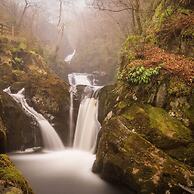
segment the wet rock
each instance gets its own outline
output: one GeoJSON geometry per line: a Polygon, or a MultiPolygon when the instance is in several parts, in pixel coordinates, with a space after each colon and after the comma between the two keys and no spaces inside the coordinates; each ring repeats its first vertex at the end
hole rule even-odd
{"type": "MultiPolygon", "coordinates": [[[[36,53],[25,48],[21,48],[20,42],[0,38],[0,48],[2,51],[0,55],[0,91],[10,86],[13,93],[16,93],[23,88],[25,88],[25,96],[29,105],[33,107],[36,111],[42,114],[52,124],[63,141],[66,145],[67,141],[69,124],[69,98],[68,85],[55,74],[49,70],[48,66],[45,61],[41,56],[36,53]],[[48,116],[52,114],[52,117],[48,116]],[[16,62],[19,60],[21,62],[16,62]]],[[[28,145],[30,141],[34,145],[29,139],[29,135],[33,136],[34,132],[29,126],[31,121],[30,119],[20,119],[26,117],[24,116],[17,118],[17,114],[21,115],[18,110],[17,106],[10,102],[10,98],[4,96],[4,100],[3,104],[6,103],[6,114],[4,117],[6,120],[6,124],[9,123],[8,137],[8,144],[12,144],[9,147],[12,149],[17,149],[21,146],[21,142],[26,142],[23,144],[28,145]],[[11,139],[15,137],[20,139],[12,141],[18,141],[18,146],[14,148],[13,143],[9,141],[11,139]],[[17,130],[14,132],[15,127],[13,123],[17,123],[17,130]],[[12,132],[15,133],[19,132],[18,135],[13,135],[12,137],[12,132]],[[28,129],[28,134],[23,131],[27,131],[28,129]],[[20,141],[22,137],[23,141],[20,141]],[[20,127],[19,122],[21,122],[20,127]],[[14,117],[14,113],[16,114],[14,117]],[[22,129],[27,128],[24,130],[22,129]]],[[[30,138],[32,141],[33,137],[30,138]]]]}
{"type": "Polygon", "coordinates": [[[93,167],[93,171],[100,174],[102,178],[115,183],[125,185],[130,189],[134,190],[138,193],[143,193],[148,194],[152,193],[161,194],[161,193],[182,194],[183,191],[179,184],[189,187],[193,186],[194,176],[192,169],[176,161],[171,158],[166,154],[157,148],[143,137],[137,133],[132,131],[122,122],[122,118],[116,117],[111,119],[102,127],[101,136],[98,147],[97,156],[96,160],[93,167]]]}
{"type": "Polygon", "coordinates": [[[98,120],[102,123],[103,121],[106,117],[108,113],[112,111],[114,105],[118,96],[116,96],[113,90],[116,87],[113,85],[109,85],[111,86],[106,86],[102,88],[99,92],[99,115],[98,113],[99,117],[98,120]]]}
{"type": "Polygon", "coordinates": [[[165,83],[161,85],[158,90],[156,97],[156,106],[158,107],[162,107],[160,108],[164,107],[165,103],[166,103],[167,91],[166,84],[165,83]]]}
{"type": "Polygon", "coordinates": [[[122,115],[126,120],[127,127],[130,129],[135,131],[143,136],[148,140],[158,147],[165,150],[166,149],[174,148],[178,146],[187,145],[192,142],[194,142],[193,138],[192,137],[192,131],[188,128],[184,126],[181,122],[176,119],[172,117],[163,109],[155,107],[148,105],[134,104],[126,110],[122,115]]]}
{"type": "Polygon", "coordinates": [[[0,118],[0,153],[5,153],[6,149],[6,127],[5,127],[1,117],[0,118]]]}
{"type": "Polygon", "coordinates": [[[0,93],[1,100],[0,105],[0,114],[2,118],[2,120],[6,129],[7,143],[6,141],[7,147],[6,145],[7,151],[20,150],[24,150],[27,148],[35,147],[43,145],[42,144],[40,130],[33,118],[26,114],[19,104],[18,104],[8,95],[4,93],[0,93]]]}

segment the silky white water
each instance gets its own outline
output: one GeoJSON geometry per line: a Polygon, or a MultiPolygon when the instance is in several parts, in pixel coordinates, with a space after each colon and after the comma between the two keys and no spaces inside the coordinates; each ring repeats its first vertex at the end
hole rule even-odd
{"type": "Polygon", "coordinates": [[[85,88],[82,95],[82,99],[80,103],[74,136],[73,147],[77,149],[88,151],[93,153],[95,149],[96,145],[97,136],[100,128],[100,124],[98,121],[98,100],[97,95],[96,95],[101,88],[101,87],[92,85],[93,81],[91,78],[92,76],[89,74],[83,73],[85,74],[77,73],[73,73],[68,75],[70,85],[70,134],[72,135],[74,131],[75,130],[71,128],[73,125],[74,121],[72,120],[73,116],[73,97],[76,93],[76,86],[81,85],[85,86],[85,88]]]}
{"type": "Polygon", "coordinates": [[[76,50],[74,49],[73,53],[67,56],[66,56],[64,61],[68,63],[72,63],[71,62],[74,57],[76,53],[76,50]]]}
{"type": "MultiPolygon", "coordinates": [[[[73,147],[79,149],[89,151],[93,153],[95,150],[97,138],[98,133],[101,126],[98,120],[98,98],[95,98],[95,93],[101,88],[99,87],[90,87],[89,95],[86,93],[83,99],[80,104],[76,126],[76,128],[74,138],[74,142],[73,147]]],[[[88,86],[86,89],[89,90],[88,86]]]]}
{"type": "Polygon", "coordinates": [[[74,114],[73,116],[74,108],[74,102],[73,97],[76,92],[77,91],[76,86],[72,85],[71,86],[69,90],[70,94],[70,102],[69,117],[69,145],[72,146],[73,139],[74,125],[74,114]]]}
{"type": "Polygon", "coordinates": [[[63,143],[62,142],[55,130],[47,120],[42,115],[37,112],[31,107],[28,104],[23,93],[24,93],[25,89],[24,88],[19,91],[18,93],[14,94],[11,93],[10,87],[4,90],[4,92],[5,92],[11,96],[17,103],[21,104],[22,107],[26,113],[35,118],[40,128],[43,140],[44,149],[47,150],[60,150],[64,149],[63,143]]]}
{"type": "Polygon", "coordinates": [[[90,153],[76,150],[65,150],[61,152],[34,153],[35,154],[11,154],[10,157],[17,167],[17,168],[21,170],[23,174],[27,179],[32,187],[34,193],[39,194],[123,194],[123,193],[127,194],[127,192],[123,192],[104,181],[91,171],[92,166],[96,156],[90,153]]]}
{"type": "MultiPolygon", "coordinates": [[[[95,149],[97,135],[100,125],[97,119],[98,113],[98,103],[97,94],[100,88],[101,87],[92,87],[90,86],[85,88],[83,95],[83,99],[80,104],[79,112],[75,135],[74,146],[80,150],[72,149],[70,150],[64,149],[61,141],[54,129],[42,115],[38,113],[31,107],[27,103],[23,93],[24,89],[20,90],[17,94],[11,94],[10,88],[3,90],[6,92],[18,103],[22,106],[26,113],[32,116],[36,119],[40,126],[43,138],[45,149],[51,150],[48,152],[32,153],[33,149],[26,150],[25,152],[18,152],[9,154],[10,158],[27,179],[32,187],[33,191],[37,194],[124,194],[131,193],[127,191],[122,191],[104,181],[97,175],[92,173],[91,169],[95,159],[95,155],[91,153],[95,149]],[[91,152],[80,151],[85,150],[89,151],[91,152]],[[57,151],[57,150],[62,149],[64,150],[57,151]]],[[[73,108],[70,112],[73,114],[73,108]]],[[[73,107],[73,100],[71,106],[73,107]]],[[[76,91],[74,87],[74,92],[76,91]]]]}

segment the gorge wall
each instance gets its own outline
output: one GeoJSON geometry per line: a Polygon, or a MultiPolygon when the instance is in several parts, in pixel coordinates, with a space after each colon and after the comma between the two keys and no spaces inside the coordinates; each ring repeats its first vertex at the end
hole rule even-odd
{"type": "Polygon", "coordinates": [[[192,192],[194,177],[193,171],[194,163],[194,122],[193,118],[194,114],[194,87],[193,82],[194,74],[193,51],[194,47],[192,46],[194,41],[193,30],[194,23],[193,16],[193,2],[189,1],[161,1],[157,7],[154,14],[148,20],[144,29],[144,36],[140,35],[136,36],[135,35],[129,36],[123,48],[123,55],[122,60],[118,74],[118,82],[113,86],[109,86],[102,89],[100,93],[100,100],[99,119],[102,123],[102,128],[99,134],[97,152],[97,157],[93,167],[93,171],[100,174],[102,178],[107,180],[127,187],[137,193],[177,193],[192,192]]]}
{"type": "Polygon", "coordinates": [[[28,183],[12,164],[5,152],[9,152],[19,150],[23,151],[28,148],[43,146],[40,129],[35,119],[25,112],[19,104],[10,97],[7,93],[3,92],[4,89],[10,86],[13,93],[16,93],[23,88],[25,88],[25,96],[28,104],[34,108],[38,112],[42,114],[55,128],[62,140],[64,144],[67,144],[69,122],[69,98],[68,85],[55,74],[49,70],[48,65],[39,54],[28,48],[25,42],[21,39],[14,40],[6,37],[0,37],[0,193],[5,194],[11,193],[18,194],[29,194],[33,193],[28,183]]]}

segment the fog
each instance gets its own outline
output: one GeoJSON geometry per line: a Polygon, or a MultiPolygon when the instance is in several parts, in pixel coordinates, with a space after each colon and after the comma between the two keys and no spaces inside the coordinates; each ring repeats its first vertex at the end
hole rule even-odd
{"type": "MultiPolygon", "coordinates": [[[[68,73],[73,72],[85,72],[90,73],[94,71],[104,72],[114,78],[115,71],[117,67],[119,58],[120,50],[124,40],[125,40],[126,36],[130,31],[130,26],[129,13],[125,12],[121,12],[117,13],[102,11],[89,7],[85,0],[28,0],[29,6],[25,13],[25,16],[22,22],[23,38],[25,35],[28,40],[32,39],[33,44],[34,39],[38,41],[46,51],[46,55],[54,55],[59,62],[54,61],[50,63],[51,68],[62,77],[68,73]],[[71,63],[72,64],[67,64],[63,63],[66,56],[72,53],[75,48],[76,54],[71,63]]],[[[10,4],[14,4],[17,9],[12,19],[16,24],[20,19],[22,12],[25,7],[25,0],[9,0],[10,4]]]]}

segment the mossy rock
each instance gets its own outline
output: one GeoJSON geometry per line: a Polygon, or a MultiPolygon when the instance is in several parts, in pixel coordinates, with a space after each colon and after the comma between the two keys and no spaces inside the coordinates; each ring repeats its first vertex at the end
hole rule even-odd
{"type": "MultiPolygon", "coordinates": [[[[25,96],[28,103],[31,106],[38,112],[44,115],[44,117],[54,124],[56,130],[65,143],[67,142],[69,122],[69,113],[69,97],[68,86],[65,82],[52,72],[49,69],[48,65],[44,59],[38,54],[29,49],[26,44],[25,40],[12,41],[6,38],[0,38],[0,48],[3,52],[0,53],[0,89],[2,90],[10,86],[13,93],[16,93],[23,88],[25,88],[25,96]]],[[[5,102],[7,108],[6,115],[4,117],[6,121],[5,124],[9,127],[8,134],[9,132],[8,143],[10,148],[19,149],[21,144],[20,142],[29,142],[29,132],[33,135],[33,131],[30,131],[31,127],[26,127],[26,123],[30,119],[23,119],[20,125],[19,122],[14,113],[20,115],[22,114],[18,113],[17,103],[9,102],[10,98],[5,96],[3,104],[5,102]],[[26,132],[28,129],[28,135],[23,135],[24,127],[26,132]],[[12,143],[21,139],[22,138],[23,140],[18,142],[18,145],[12,143]],[[12,107],[8,107],[10,103],[12,107]],[[12,124],[16,122],[16,126],[12,124]],[[8,118],[11,113],[12,116],[8,118]],[[13,130],[17,127],[17,130],[13,130]],[[7,102],[5,99],[7,98],[7,102]]],[[[20,118],[26,116],[22,115],[20,118]]],[[[18,111],[20,112],[23,110],[18,111]]]]}
{"type": "Polygon", "coordinates": [[[173,149],[166,150],[166,154],[167,153],[172,157],[180,161],[193,167],[194,167],[194,143],[192,143],[186,146],[183,146],[177,147],[173,149]]]}
{"type": "Polygon", "coordinates": [[[26,114],[26,113],[19,104],[14,101],[8,94],[0,92],[1,101],[0,102],[0,115],[2,119],[3,125],[5,126],[6,130],[6,135],[7,139],[6,144],[6,150],[9,151],[21,150],[28,148],[40,146],[42,145],[41,136],[39,127],[36,123],[33,118],[26,114]]]}
{"type": "Polygon", "coordinates": [[[115,85],[107,85],[109,86],[104,86],[99,92],[99,108],[98,112],[99,110],[98,118],[99,116],[98,120],[102,123],[106,117],[109,112],[111,111],[115,104],[117,96],[119,95],[115,94],[114,89],[115,89],[115,85]]]}
{"type": "Polygon", "coordinates": [[[0,154],[0,177],[1,193],[5,193],[2,191],[8,188],[11,188],[6,191],[5,194],[33,194],[33,192],[28,183],[21,174],[15,167],[11,161],[9,159],[7,155],[0,154]]]}
{"type": "Polygon", "coordinates": [[[148,140],[158,147],[164,149],[174,148],[175,147],[179,145],[186,145],[193,141],[192,136],[191,130],[183,125],[181,122],[174,118],[169,115],[164,109],[151,106],[152,105],[142,105],[134,104],[133,106],[129,107],[127,111],[124,112],[122,116],[127,119],[127,126],[132,130],[142,135],[148,140]]]}
{"type": "Polygon", "coordinates": [[[151,21],[148,26],[147,30],[147,35],[148,35],[147,39],[152,43],[169,50],[172,52],[179,53],[189,56],[193,57],[194,49],[193,45],[194,41],[193,26],[193,1],[182,1],[162,0],[156,9],[151,21]]]}
{"type": "Polygon", "coordinates": [[[191,169],[175,160],[171,158],[148,141],[137,133],[131,131],[131,129],[126,126],[121,117],[114,117],[102,126],[101,135],[98,147],[97,152],[96,160],[93,167],[93,171],[100,174],[101,177],[111,182],[127,186],[131,190],[135,191],[138,193],[150,194],[151,193],[159,194],[164,193],[178,194],[182,194],[183,192],[182,188],[180,188],[179,184],[189,187],[193,186],[194,175],[191,169]]]}
{"type": "Polygon", "coordinates": [[[3,122],[1,116],[0,119],[0,153],[5,153],[6,147],[6,128],[3,122]]]}
{"type": "Polygon", "coordinates": [[[168,89],[168,93],[169,95],[173,95],[177,97],[182,96],[187,96],[191,94],[191,87],[186,84],[185,81],[184,81],[179,78],[175,76],[171,78],[169,84],[168,89]]]}

